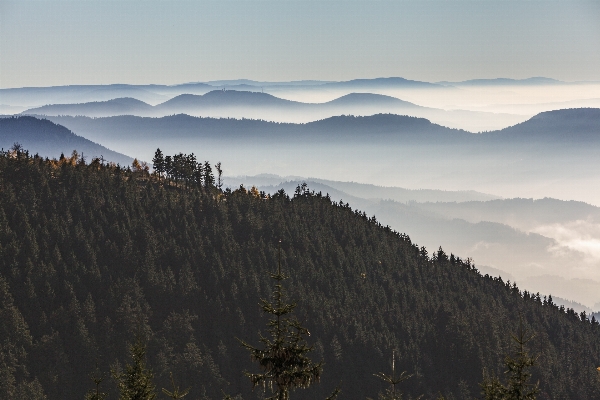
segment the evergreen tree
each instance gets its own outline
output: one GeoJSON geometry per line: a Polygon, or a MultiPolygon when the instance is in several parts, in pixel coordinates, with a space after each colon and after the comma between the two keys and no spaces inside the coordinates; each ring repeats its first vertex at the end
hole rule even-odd
{"type": "Polygon", "coordinates": [[[223,171],[221,167],[221,163],[220,161],[216,163],[215,167],[217,172],[217,176],[216,187],[220,190],[222,189],[223,183],[222,177],[223,171]]]}
{"type": "MultiPolygon", "coordinates": [[[[384,393],[379,393],[379,400],[402,400],[402,393],[396,390],[396,385],[412,377],[414,374],[407,375],[406,371],[404,371],[398,376],[396,376],[395,369],[395,349],[392,354],[392,374],[388,375],[382,372],[373,375],[391,385],[384,393]]],[[[419,400],[422,396],[418,397],[419,400]]]]}
{"type": "Polygon", "coordinates": [[[154,169],[157,174],[162,177],[162,176],[165,171],[165,160],[161,151],[158,147],[152,160],[154,169]]]}
{"type": "Polygon", "coordinates": [[[278,271],[270,277],[276,281],[272,302],[263,298],[260,303],[263,312],[272,316],[267,325],[270,337],[260,336],[260,340],[263,344],[263,348],[255,347],[241,340],[242,345],[250,351],[252,360],[257,361],[262,371],[261,373],[246,373],[254,387],[262,385],[271,389],[273,394],[268,400],[288,400],[291,391],[297,388],[307,388],[314,382],[318,381],[322,372],[322,362],[314,363],[306,354],[313,350],[304,339],[304,335],[309,335],[309,331],[304,327],[300,323],[292,313],[297,303],[287,303],[281,281],[289,278],[281,272],[281,249],[279,248],[278,271]]]}
{"type": "Polygon", "coordinates": [[[215,181],[211,165],[207,160],[204,164],[204,186],[208,188],[215,186],[215,181]]]}
{"type": "Polygon", "coordinates": [[[91,380],[95,383],[95,388],[90,390],[85,396],[85,400],[104,400],[108,394],[100,391],[100,384],[104,381],[104,376],[100,372],[96,364],[96,370],[95,374],[91,376],[91,380]]]}
{"type": "Polygon", "coordinates": [[[513,356],[507,356],[505,360],[506,371],[505,372],[508,376],[508,381],[506,385],[502,385],[498,378],[494,377],[484,376],[484,381],[481,386],[486,400],[535,400],[536,395],[539,391],[538,384],[534,384],[528,383],[532,375],[528,369],[536,364],[537,358],[530,356],[526,348],[526,344],[536,336],[529,333],[523,325],[523,321],[521,316],[519,324],[519,329],[517,335],[511,335],[514,342],[514,352],[513,356]]]}
{"type": "Polygon", "coordinates": [[[204,168],[202,162],[197,162],[194,169],[194,180],[196,184],[200,186],[203,184],[204,178],[204,168]]]}
{"type": "Polygon", "coordinates": [[[170,391],[165,388],[162,389],[162,392],[167,396],[172,399],[181,399],[186,396],[189,392],[189,388],[182,391],[180,391],[179,387],[175,385],[175,384],[172,373],[170,373],[171,382],[173,387],[173,391],[170,391]]]}
{"type": "Polygon", "coordinates": [[[153,373],[146,365],[146,348],[141,335],[137,335],[134,343],[130,347],[130,353],[132,360],[132,364],[127,364],[124,372],[116,370],[111,371],[114,378],[116,380],[120,395],[118,400],[152,400],[156,397],[155,386],[153,382],[153,373]]]}
{"type": "Polygon", "coordinates": [[[164,171],[168,179],[173,179],[173,160],[171,156],[167,155],[164,160],[164,171]]]}

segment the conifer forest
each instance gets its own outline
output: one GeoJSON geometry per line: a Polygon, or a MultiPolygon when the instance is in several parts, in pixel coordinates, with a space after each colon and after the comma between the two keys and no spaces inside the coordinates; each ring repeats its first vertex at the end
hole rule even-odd
{"type": "Polygon", "coordinates": [[[594,317],[555,305],[552,298],[524,291],[511,282],[481,274],[471,260],[441,248],[428,250],[344,202],[300,185],[293,194],[280,191],[271,196],[254,188],[223,188],[221,163],[201,162],[192,154],[165,155],[157,150],[152,168],[136,160],[131,167],[124,167],[96,158],[90,160],[77,154],[48,160],[17,146],[0,154],[0,399],[333,399],[600,399],[600,325],[594,317]]]}

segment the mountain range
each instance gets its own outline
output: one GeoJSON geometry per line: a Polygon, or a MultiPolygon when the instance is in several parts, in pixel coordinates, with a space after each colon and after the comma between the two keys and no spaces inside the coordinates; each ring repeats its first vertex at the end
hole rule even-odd
{"type": "Polygon", "coordinates": [[[340,115],[366,116],[381,113],[387,113],[423,117],[440,124],[450,127],[468,126],[474,130],[482,128],[502,127],[524,121],[524,117],[520,115],[501,114],[462,110],[449,111],[421,106],[390,96],[368,93],[349,93],[333,100],[321,103],[306,103],[279,98],[267,93],[233,90],[214,90],[202,95],[182,94],[162,103],[153,106],[131,98],[112,99],[107,101],[76,104],[53,104],[26,110],[21,114],[56,116],[60,115],[100,117],[127,115],[159,117],[176,114],[187,114],[192,116],[259,119],[277,122],[303,123],[340,115]]]}
{"type": "Polygon", "coordinates": [[[402,78],[377,78],[373,79],[358,79],[340,82],[322,81],[261,82],[243,79],[237,80],[187,83],[172,85],[160,85],[156,84],[140,85],[119,84],[99,85],[77,85],[41,87],[8,88],[0,89],[1,104],[14,105],[40,105],[52,103],[100,101],[120,97],[127,97],[123,93],[136,94],[131,96],[143,101],[157,102],[161,99],[167,100],[166,95],[171,97],[181,94],[203,94],[213,90],[226,88],[231,89],[256,91],[259,87],[268,88],[326,88],[365,89],[385,86],[415,88],[428,88],[433,87],[444,88],[444,86],[433,83],[409,80],[402,78]]]}
{"type": "MultiPolygon", "coordinates": [[[[567,140],[570,146],[577,147],[585,143],[600,141],[600,109],[591,108],[587,109],[567,109],[541,113],[526,121],[506,129],[475,134],[462,130],[452,129],[433,123],[427,119],[393,114],[380,114],[369,116],[337,116],[302,124],[267,122],[268,121],[227,118],[201,118],[182,114],[156,118],[132,116],[120,116],[100,118],[61,116],[48,116],[47,118],[68,127],[73,130],[98,139],[120,138],[124,140],[140,137],[161,137],[166,129],[170,131],[169,136],[213,140],[229,137],[254,139],[263,138],[271,140],[303,140],[308,139],[335,140],[339,139],[365,141],[389,140],[406,142],[408,140],[425,144],[435,144],[440,142],[481,146],[503,144],[510,146],[525,143],[552,146],[552,143],[563,143],[567,140]]],[[[351,101],[352,96],[339,101],[351,101]]],[[[269,102],[272,97],[265,95],[269,102]]]]}
{"type": "Polygon", "coordinates": [[[44,107],[40,114],[101,116],[132,115],[158,117],[173,114],[186,113],[197,116],[263,119],[278,122],[307,122],[338,115],[370,115],[378,113],[397,113],[426,118],[441,125],[476,132],[502,129],[524,121],[537,113],[569,107],[598,107],[599,82],[564,82],[542,77],[522,79],[480,79],[458,82],[425,82],[396,77],[389,78],[357,79],[346,81],[311,81],[265,82],[243,79],[188,83],[172,85],[149,84],[145,85],[114,84],[108,85],[81,85],[0,89],[0,113],[14,114],[44,107]],[[265,96],[243,97],[230,93],[201,100],[188,96],[156,108],[128,105],[119,107],[114,104],[96,104],[127,97],[142,101],[152,107],[161,105],[181,95],[203,96],[213,91],[250,92],[277,97],[280,102],[268,101],[265,96]],[[377,100],[376,105],[372,98],[354,98],[350,105],[331,101],[354,93],[389,96],[398,100],[394,104],[389,98],[377,100]],[[80,107],[86,103],[97,103],[80,107]]]}
{"type": "Polygon", "coordinates": [[[549,85],[559,85],[567,83],[555,79],[542,77],[530,77],[532,78],[520,79],[499,78],[487,79],[477,79],[455,82],[441,81],[436,84],[455,86],[526,86],[549,85]]]}

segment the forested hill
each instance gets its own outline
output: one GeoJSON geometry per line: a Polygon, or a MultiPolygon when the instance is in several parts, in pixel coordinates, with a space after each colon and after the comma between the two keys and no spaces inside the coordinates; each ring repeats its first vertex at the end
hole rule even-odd
{"type": "Polygon", "coordinates": [[[595,146],[600,138],[600,108],[575,108],[571,109],[565,109],[543,112],[522,123],[494,132],[486,134],[497,140],[509,138],[523,141],[530,140],[536,140],[547,141],[556,145],[563,146],[567,143],[570,144],[573,142],[583,145],[593,143],[595,146]]]}
{"type": "Polygon", "coordinates": [[[65,127],[45,119],[40,119],[28,116],[12,117],[0,118],[0,147],[7,149],[17,142],[33,153],[37,153],[45,157],[59,157],[61,153],[70,155],[74,149],[90,160],[95,157],[102,157],[106,160],[124,165],[130,165],[133,159],[75,134],[65,127]]]}
{"type": "Polygon", "coordinates": [[[338,116],[304,124],[269,122],[260,120],[225,118],[202,118],[181,114],[158,118],[138,117],[129,115],[101,118],[59,116],[46,118],[97,141],[119,138],[123,140],[146,140],[160,138],[166,135],[175,139],[224,140],[244,140],[293,141],[320,140],[329,141],[350,140],[363,142],[372,140],[389,143],[391,139],[405,142],[410,139],[418,141],[446,140],[450,142],[469,139],[476,135],[467,132],[448,128],[432,123],[428,119],[389,114],[379,114],[366,117],[338,116]]]}
{"type": "MultiPolygon", "coordinates": [[[[600,363],[600,327],[597,323],[496,279],[481,276],[471,264],[440,250],[429,254],[409,239],[346,205],[332,202],[328,196],[301,191],[291,198],[280,192],[270,198],[254,190],[221,191],[212,185],[209,173],[196,184],[191,178],[176,184],[136,171],[67,158],[60,161],[47,161],[20,153],[0,154],[0,398],[81,399],[93,385],[89,377],[97,365],[104,373],[128,362],[127,345],[137,333],[147,337],[148,360],[159,388],[168,386],[170,371],[181,388],[192,387],[189,398],[222,398],[221,390],[247,399],[256,398],[243,371],[258,371],[236,337],[257,345],[260,331],[266,332],[266,320],[257,303],[270,295],[274,283],[269,274],[276,269],[278,241],[282,240],[282,269],[291,277],[283,283],[291,297],[298,301],[297,315],[310,332],[314,359],[326,361],[320,384],[292,393],[294,399],[324,398],[338,384],[342,390],[341,398],[355,399],[374,398],[384,387],[372,374],[389,371],[392,349],[398,350],[397,368],[416,375],[397,387],[412,397],[423,393],[427,399],[443,394],[448,400],[479,397],[483,368],[502,376],[504,356],[511,352],[511,333],[516,331],[520,315],[536,337],[529,343],[530,351],[540,357],[532,371],[542,390],[538,398],[600,399],[600,383],[596,368],[600,363]]],[[[115,383],[107,377],[100,387],[117,399],[115,383]]]]}

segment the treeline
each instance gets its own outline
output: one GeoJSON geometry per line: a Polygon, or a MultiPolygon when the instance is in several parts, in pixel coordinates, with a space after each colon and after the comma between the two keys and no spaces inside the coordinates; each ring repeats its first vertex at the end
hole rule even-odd
{"type": "Polygon", "coordinates": [[[177,187],[179,182],[184,182],[186,188],[192,185],[204,186],[205,188],[216,187],[221,190],[223,184],[222,179],[222,171],[220,161],[215,165],[217,173],[217,178],[215,179],[212,168],[209,162],[205,161],[204,163],[198,162],[194,153],[188,154],[179,153],[173,156],[163,156],[162,151],[158,148],[152,161],[155,173],[160,177],[163,177],[174,182],[177,187]]]}
{"type": "MultiPolygon", "coordinates": [[[[503,377],[504,357],[512,352],[512,336],[522,316],[523,328],[537,335],[527,344],[531,353],[538,356],[530,382],[540,381],[538,399],[560,398],[581,399],[599,398],[600,326],[594,318],[557,307],[549,298],[521,291],[515,284],[480,274],[471,262],[439,249],[431,253],[374,219],[326,195],[300,187],[292,197],[281,191],[272,196],[243,188],[232,190],[167,175],[166,171],[151,173],[143,167],[125,168],[96,159],[85,162],[77,154],[57,160],[43,159],[20,150],[0,153],[0,398],[81,399],[94,386],[90,379],[98,370],[106,374],[130,364],[129,349],[138,333],[146,339],[146,358],[157,388],[171,388],[171,373],[180,388],[191,388],[186,398],[219,399],[226,393],[248,399],[263,395],[261,386],[254,389],[242,371],[259,371],[236,338],[256,345],[268,326],[259,302],[274,293],[271,275],[277,270],[281,240],[281,270],[289,277],[284,284],[290,298],[298,302],[297,317],[310,334],[311,359],[324,361],[321,383],[293,393],[295,399],[326,398],[339,384],[342,398],[372,398],[389,387],[372,374],[391,371],[391,352],[396,354],[395,370],[411,373],[414,377],[397,385],[407,398],[480,398],[484,377],[503,377]]],[[[116,380],[106,378],[101,386],[110,399],[119,397],[116,380]]]]}

